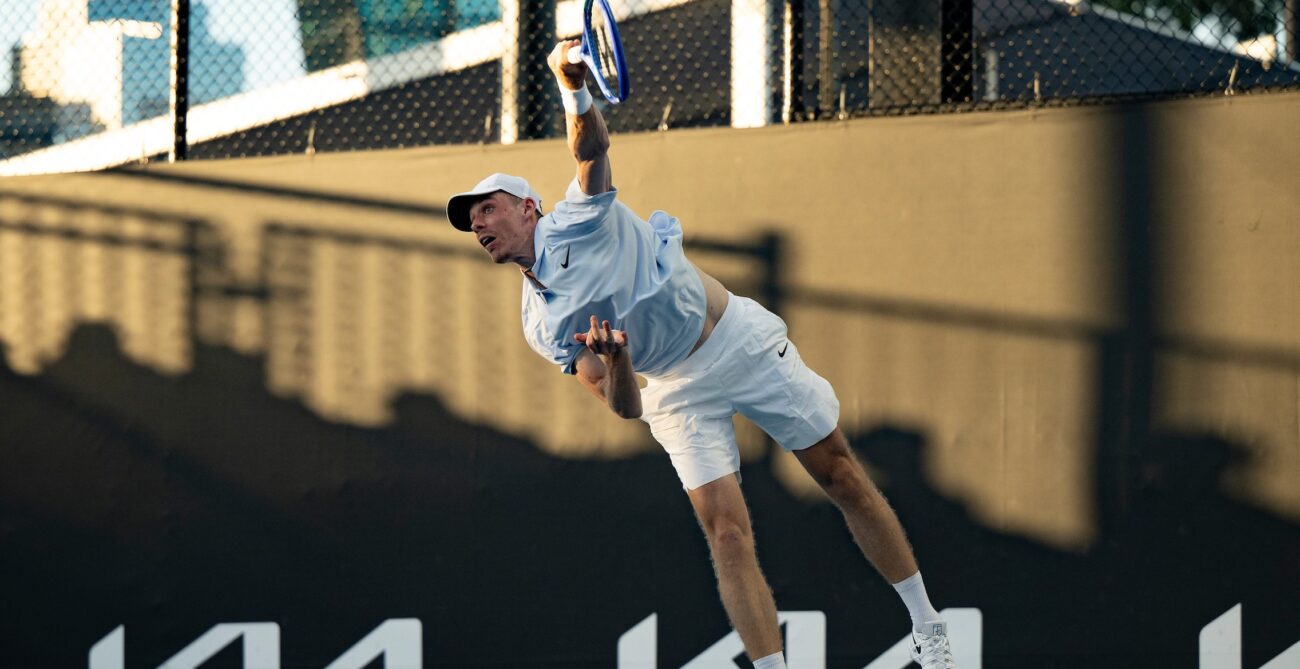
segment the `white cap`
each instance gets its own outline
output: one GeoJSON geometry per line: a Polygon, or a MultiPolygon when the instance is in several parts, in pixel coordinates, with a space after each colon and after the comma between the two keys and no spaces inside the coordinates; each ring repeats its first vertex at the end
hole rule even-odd
{"type": "Polygon", "coordinates": [[[453,226],[462,231],[469,231],[471,223],[469,211],[474,202],[491,193],[502,191],[521,199],[532,199],[536,203],[538,214],[541,212],[541,198],[523,178],[501,173],[494,173],[478,183],[472,190],[455,195],[449,199],[446,207],[447,217],[453,226]]]}

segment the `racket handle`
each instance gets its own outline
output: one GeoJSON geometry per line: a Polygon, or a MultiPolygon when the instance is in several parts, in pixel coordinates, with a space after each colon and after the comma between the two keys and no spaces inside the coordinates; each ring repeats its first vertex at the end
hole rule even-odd
{"type": "Polygon", "coordinates": [[[582,53],[582,46],[575,46],[570,48],[567,54],[567,59],[570,64],[577,64],[583,62],[582,53]]]}

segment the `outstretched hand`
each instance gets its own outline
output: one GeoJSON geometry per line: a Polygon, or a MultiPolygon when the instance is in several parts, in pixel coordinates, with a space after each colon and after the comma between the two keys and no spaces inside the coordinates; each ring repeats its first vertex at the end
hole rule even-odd
{"type": "Polygon", "coordinates": [[[612,330],[608,319],[598,324],[597,316],[593,315],[590,318],[590,328],[588,332],[574,334],[575,339],[597,355],[608,356],[623,350],[627,347],[628,339],[626,331],[612,330]]]}
{"type": "Polygon", "coordinates": [[[549,55],[547,61],[550,68],[560,84],[570,90],[575,91],[584,87],[588,69],[585,62],[573,63],[568,62],[568,53],[571,48],[581,45],[581,40],[574,40],[560,41],[549,55]]]}

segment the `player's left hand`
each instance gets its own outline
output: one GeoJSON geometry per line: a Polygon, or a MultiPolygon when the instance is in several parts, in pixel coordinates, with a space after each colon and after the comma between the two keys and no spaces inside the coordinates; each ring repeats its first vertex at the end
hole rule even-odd
{"type": "Polygon", "coordinates": [[[608,320],[603,321],[598,324],[597,316],[593,315],[590,318],[590,328],[588,332],[574,334],[575,339],[583,344],[594,353],[604,356],[613,355],[627,348],[628,340],[626,332],[612,329],[608,320]]]}

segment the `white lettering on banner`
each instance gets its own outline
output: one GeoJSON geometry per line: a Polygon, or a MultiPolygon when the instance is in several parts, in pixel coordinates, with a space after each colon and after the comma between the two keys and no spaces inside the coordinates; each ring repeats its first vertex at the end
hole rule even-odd
{"type": "Polygon", "coordinates": [[[657,669],[657,613],[653,613],[620,637],[617,647],[618,669],[657,669]]]}
{"type": "MultiPolygon", "coordinates": [[[[1203,628],[1199,638],[1199,669],[1241,669],[1242,663],[1241,651],[1242,605],[1237,604],[1203,628]]],[[[1300,666],[1300,642],[1297,642],[1265,664],[1259,669],[1292,669],[1300,666]]]]}
{"type": "MultiPolygon", "coordinates": [[[[238,639],[242,641],[244,667],[251,669],[280,669],[280,629],[277,623],[223,623],[214,626],[163,664],[158,669],[195,669],[238,639]]],[[[390,619],[382,623],[332,662],[326,669],[362,669],[382,656],[385,669],[421,669],[423,657],[422,644],[422,622],[417,619],[390,619]]],[[[93,646],[89,654],[89,669],[125,669],[125,626],[119,626],[93,646]]]]}
{"type": "Polygon", "coordinates": [[[88,661],[89,669],[124,669],[124,641],[125,633],[124,626],[120,625],[94,645],[90,651],[88,661]]]}
{"type": "Polygon", "coordinates": [[[422,625],[418,619],[392,619],[385,621],[329,665],[326,669],[363,669],[379,657],[383,656],[385,669],[421,669],[423,657],[422,644],[422,625]]]}
{"type": "Polygon", "coordinates": [[[271,669],[279,669],[280,631],[277,623],[223,623],[215,626],[159,667],[159,669],[195,669],[237,639],[242,639],[244,666],[271,669]]]}
{"type": "Polygon", "coordinates": [[[1241,669],[1241,645],[1240,641],[1241,621],[1241,605],[1238,604],[1204,627],[1199,635],[1199,669],[1241,669]]]}
{"type": "MultiPolygon", "coordinates": [[[[785,631],[785,649],[787,668],[792,669],[826,669],[826,617],[822,611],[778,612],[778,619],[785,631]]],[[[955,658],[963,669],[980,669],[982,654],[982,613],[976,608],[950,608],[941,612],[948,624],[955,658]]],[[[652,614],[622,635],[618,643],[618,669],[657,669],[657,614],[652,614]]],[[[734,630],[686,664],[681,669],[736,669],[734,658],[744,652],[743,645],[734,630]]],[[[866,669],[901,669],[911,664],[909,646],[910,638],[905,637],[869,665],[866,669]]]]}

